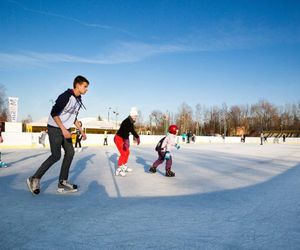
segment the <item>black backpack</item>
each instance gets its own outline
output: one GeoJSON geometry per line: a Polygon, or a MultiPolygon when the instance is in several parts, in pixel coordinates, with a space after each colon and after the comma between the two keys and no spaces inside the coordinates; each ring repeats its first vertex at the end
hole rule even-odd
{"type": "Polygon", "coordinates": [[[163,142],[166,137],[167,136],[164,137],[161,139],[160,140],[157,144],[155,148],[156,151],[161,151],[162,148],[161,147],[163,142]]]}

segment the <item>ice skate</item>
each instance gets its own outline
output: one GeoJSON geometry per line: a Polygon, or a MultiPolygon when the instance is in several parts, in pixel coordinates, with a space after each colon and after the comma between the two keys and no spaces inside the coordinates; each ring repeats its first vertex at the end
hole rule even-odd
{"type": "Polygon", "coordinates": [[[122,168],[124,172],[131,172],[134,170],[130,168],[126,165],[128,164],[124,164],[122,168]]]}
{"type": "Polygon", "coordinates": [[[126,175],[124,169],[120,167],[118,167],[115,173],[116,176],[120,176],[124,177],[126,175]]]}
{"type": "Polygon", "coordinates": [[[77,189],[77,185],[69,183],[67,180],[61,180],[63,181],[59,181],[58,186],[57,192],[62,193],[73,193],[78,191],[77,189]]]}
{"type": "Polygon", "coordinates": [[[4,162],[0,162],[0,168],[7,168],[9,166],[4,162]]]}
{"type": "Polygon", "coordinates": [[[156,168],[155,167],[151,167],[149,170],[149,172],[154,173],[156,173],[156,168]]]}
{"type": "Polygon", "coordinates": [[[40,179],[35,178],[33,177],[29,177],[27,180],[27,184],[29,189],[32,194],[36,195],[40,193],[40,179]]]}
{"type": "Polygon", "coordinates": [[[167,170],[165,176],[168,177],[175,177],[175,173],[170,170],[167,170]]]}

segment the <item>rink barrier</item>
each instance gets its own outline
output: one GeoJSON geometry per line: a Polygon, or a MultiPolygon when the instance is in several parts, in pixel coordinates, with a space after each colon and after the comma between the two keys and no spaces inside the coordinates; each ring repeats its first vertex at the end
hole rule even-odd
{"type": "MultiPolygon", "coordinates": [[[[39,142],[40,133],[11,132],[2,132],[4,142],[0,144],[0,148],[14,148],[18,147],[25,148],[39,148],[43,147],[39,142]]],[[[219,136],[196,136],[195,144],[203,144],[226,143],[241,143],[241,137],[226,137],[224,141],[223,138],[219,136]]],[[[81,142],[82,146],[103,146],[104,138],[104,134],[87,134],[87,140],[81,142]]],[[[165,135],[141,135],[141,143],[144,144],[154,145],[165,135]]],[[[246,137],[246,143],[260,144],[260,137],[246,137]]],[[[300,144],[300,138],[286,138],[286,144],[300,144]]],[[[108,134],[108,145],[114,145],[113,139],[115,134],[108,134]]],[[[267,144],[277,143],[274,137],[268,137],[268,141],[267,144]]],[[[46,136],[45,143],[48,148],[49,144],[48,136],[46,136]]],[[[182,139],[179,135],[178,139],[180,144],[183,144],[182,139]]],[[[134,144],[132,136],[130,136],[131,144],[134,144]]],[[[279,143],[282,144],[283,143],[282,138],[279,138],[279,143]]],[[[191,145],[195,142],[190,142],[191,145]]]]}

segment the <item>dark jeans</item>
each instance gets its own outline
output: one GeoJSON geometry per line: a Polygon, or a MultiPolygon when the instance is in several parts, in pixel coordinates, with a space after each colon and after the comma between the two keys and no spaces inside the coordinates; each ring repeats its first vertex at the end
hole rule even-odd
{"type": "Polygon", "coordinates": [[[59,180],[66,180],[68,179],[69,171],[70,166],[73,159],[74,153],[74,149],[72,144],[72,140],[71,138],[67,139],[63,136],[61,129],[56,127],[48,126],[48,133],[50,145],[51,153],[47,160],[44,161],[40,167],[33,176],[35,178],[41,179],[42,177],[51,166],[56,162],[60,160],[61,156],[61,147],[63,147],[65,154],[63,160],[59,177],[59,180]]]}
{"type": "MultiPolygon", "coordinates": [[[[166,152],[164,152],[158,151],[158,159],[154,162],[152,166],[155,168],[156,168],[161,164],[164,162],[165,158],[164,159],[166,152]]],[[[167,170],[171,170],[172,162],[172,157],[171,155],[170,159],[166,160],[166,164],[165,169],[167,170]]]]}

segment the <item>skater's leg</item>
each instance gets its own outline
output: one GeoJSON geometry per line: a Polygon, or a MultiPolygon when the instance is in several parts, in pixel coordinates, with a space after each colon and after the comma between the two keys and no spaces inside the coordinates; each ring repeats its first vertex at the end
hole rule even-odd
{"type": "Polygon", "coordinates": [[[78,139],[78,136],[76,136],[75,144],[75,148],[77,148],[79,143],[80,143],[78,139]]]}
{"type": "Polygon", "coordinates": [[[152,165],[152,167],[156,168],[161,164],[164,162],[164,153],[163,153],[159,151],[158,154],[158,158],[152,165]]]}
{"type": "Polygon", "coordinates": [[[114,141],[116,145],[119,152],[120,152],[120,156],[118,160],[118,166],[115,173],[116,175],[125,176],[125,167],[123,166],[126,162],[125,163],[126,155],[126,150],[124,150],[124,141],[121,137],[116,135],[114,138],[114,141]]]}
{"type": "Polygon", "coordinates": [[[127,164],[129,158],[130,152],[129,148],[125,151],[124,152],[124,164],[127,164]]]}
{"type": "Polygon", "coordinates": [[[172,164],[172,156],[169,156],[171,157],[167,160],[166,161],[166,167],[165,165],[166,171],[171,170],[172,164]]]}
{"type": "Polygon", "coordinates": [[[62,145],[62,146],[64,149],[65,153],[62,164],[60,173],[59,180],[68,180],[69,171],[74,155],[74,150],[73,146],[72,141],[71,139],[66,139],[64,138],[62,145]]]}
{"type": "Polygon", "coordinates": [[[170,159],[166,160],[166,176],[169,177],[174,177],[175,175],[175,173],[171,171],[172,163],[172,157],[171,155],[170,159]]]}
{"type": "Polygon", "coordinates": [[[63,136],[61,131],[59,128],[49,127],[48,130],[50,146],[51,151],[51,155],[44,161],[40,167],[32,177],[39,179],[43,178],[42,177],[45,173],[55,162],[59,161],[59,160],[61,156],[61,147],[63,139],[63,136]]]}
{"type": "Polygon", "coordinates": [[[120,136],[115,136],[114,139],[114,141],[120,154],[120,156],[118,162],[118,166],[121,166],[126,163],[126,154],[127,154],[123,147],[124,143],[123,138],[119,137],[120,136]]]}

